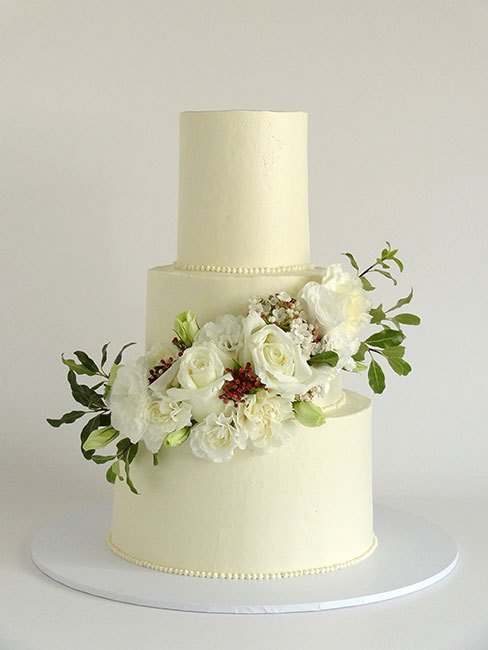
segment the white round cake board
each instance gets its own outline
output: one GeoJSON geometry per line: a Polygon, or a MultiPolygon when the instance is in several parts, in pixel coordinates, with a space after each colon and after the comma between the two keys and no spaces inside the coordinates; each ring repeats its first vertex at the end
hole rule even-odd
{"type": "Polygon", "coordinates": [[[71,513],[47,525],[35,535],[31,548],[33,561],[41,571],[51,578],[72,588],[101,597],[138,605],[177,610],[201,612],[247,614],[317,611],[368,604],[402,596],[430,586],[448,575],[455,567],[458,556],[455,542],[447,532],[422,518],[387,507],[375,507],[375,531],[379,545],[371,556],[358,564],[332,572],[307,576],[261,580],[221,579],[190,577],[164,573],[141,567],[121,559],[110,551],[105,540],[110,520],[110,507],[95,507],[71,513]]]}

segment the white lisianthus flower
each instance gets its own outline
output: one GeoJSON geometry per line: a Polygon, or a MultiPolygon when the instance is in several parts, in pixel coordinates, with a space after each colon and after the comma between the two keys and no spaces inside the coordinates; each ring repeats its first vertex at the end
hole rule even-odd
{"type": "Polygon", "coordinates": [[[240,430],[258,453],[268,453],[285,443],[294,436],[297,428],[291,401],[271,391],[259,390],[254,394],[248,395],[244,403],[239,404],[235,417],[236,423],[240,430]]]}
{"type": "Polygon", "coordinates": [[[297,395],[302,395],[309,391],[313,386],[322,385],[326,379],[326,375],[308,364],[299,346],[289,334],[275,325],[271,324],[258,329],[251,334],[246,344],[250,352],[252,364],[255,372],[265,386],[285,397],[292,399],[297,395]]]}
{"type": "Polygon", "coordinates": [[[184,402],[175,402],[168,398],[163,396],[162,398],[149,400],[146,417],[147,423],[146,429],[143,435],[143,440],[146,446],[151,453],[157,453],[168,434],[191,424],[191,409],[190,405],[184,402]]]}
{"type": "Polygon", "coordinates": [[[111,425],[125,437],[129,438],[132,443],[137,443],[142,439],[147,427],[147,417],[149,399],[148,394],[148,374],[144,356],[135,361],[129,361],[119,368],[106,403],[111,411],[111,425]]]}
{"type": "Polygon", "coordinates": [[[353,370],[356,365],[354,359],[351,358],[358,350],[360,345],[360,341],[359,337],[350,335],[340,327],[336,327],[327,338],[326,350],[334,351],[339,355],[339,359],[335,369],[345,368],[347,370],[353,370]]]}
{"type": "Polygon", "coordinates": [[[190,445],[192,450],[195,455],[201,458],[209,459],[216,463],[226,462],[232,458],[235,448],[242,445],[239,432],[233,424],[232,416],[228,416],[223,413],[217,414],[211,413],[201,422],[192,428],[190,436],[190,445]]]}
{"type": "MultiPolygon", "coordinates": [[[[226,368],[232,364],[232,359],[210,341],[204,343],[196,343],[185,351],[180,359],[176,379],[180,387],[168,388],[167,394],[170,399],[177,401],[187,401],[191,406],[193,418],[199,422],[212,413],[220,413],[224,408],[224,403],[218,396],[220,388],[227,379],[232,379],[232,375],[226,372],[226,368]]],[[[160,381],[158,380],[153,384],[155,385],[160,381]]]]}
{"type": "MultiPolygon", "coordinates": [[[[142,357],[135,361],[131,361],[120,367],[108,398],[108,405],[111,411],[111,424],[121,435],[130,439],[133,444],[143,440],[150,451],[155,454],[168,434],[191,423],[191,412],[190,405],[183,403],[177,403],[152,388],[156,383],[149,386],[147,361],[147,357],[142,357]]],[[[172,374],[172,368],[167,372],[172,374]]]]}
{"type": "Polygon", "coordinates": [[[371,319],[369,312],[372,305],[362,286],[360,278],[355,274],[344,270],[340,264],[334,264],[326,268],[321,283],[313,282],[307,283],[298,294],[298,299],[304,307],[309,319],[316,324],[321,336],[325,337],[327,350],[332,350],[338,353],[339,359],[336,369],[344,368],[351,369],[354,365],[351,357],[358,350],[360,339],[360,334],[364,327],[368,325],[371,319]]]}
{"type": "Polygon", "coordinates": [[[221,350],[226,354],[235,356],[241,348],[244,340],[243,325],[243,317],[226,314],[217,317],[215,321],[208,322],[200,329],[195,341],[195,343],[207,342],[208,341],[212,342],[221,350]]]}
{"type": "Polygon", "coordinates": [[[305,307],[308,315],[317,325],[321,335],[327,335],[339,326],[347,333],[356,337],[364,327],[369,324],[371,318],[369,314],[372,305],[363,288],[359,277],[352,273],[345,271],[340,263],[327,267],[322,279],[322,283],[312,282],[307,283],[298,294],[298,298],[305,307]]]}

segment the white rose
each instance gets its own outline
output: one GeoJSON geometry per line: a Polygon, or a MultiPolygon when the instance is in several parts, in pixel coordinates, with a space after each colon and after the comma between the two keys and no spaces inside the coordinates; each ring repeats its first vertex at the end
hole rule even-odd
{"type": "Polygon", "coordinates": [[[231,459],[235,448],[240,446],[240,440],[239,433],[233,424],[232,417],[221,413],[217,415],[212,413],[201,422],[192,428],[190,436],[190,445],[192,450],[195,455],[201,458],[209,459],[217,463],[225,462],[231,459]]]}
{"type": "Polygon", "coordinates": [[[369,323],[371,318],[369,314],[371,303],[362,286],[360,278],[356,275],[345,271],[340,264],[333,264],[326,269],[322,279],[322,283],[312,282],[307,283],[298,294],[298,298],[304,306],[310,319],[317,323],[320,335],[327,335],[339,326],[347,333],[354,337],[369,323]]]}
{"type": "Polygon", "coordinates": [[[150,400],[148,404],[146,418],[147,423],[143,438],[144,442],[151,453],[157,453],[167,435],[175,431],[191,424],[191,410],[190,405],[183,402],[179,403],[173,401],[164,396],[159,399],[150,400]]]}
{"type": "MultiPolygon", "coordinates": [[[[180,359],[176,378],[181,388],[168,388],[167,393],[168,397],[176,401],[187,401],[191,404],[193,418],[197,421],[205,419],[209,414],[221,412],[225,406],[222,400],[218,397],[220,389],[226,379],[232,379],[232,375],[226,372],[226,368],[232,364],[232,359],[218,348],[214,343],[207,342],[194,345],[186,350],[180,359]]],[[[158,384],[159,379],[153,384],[158,384]]]]}
{"type": "Polygon", "coordinates": [[[214,343],[220,350],[227,354],[236,355],[243,345],[244,336],[242,323],[244,317],[226,314],[216,318],[216,320],[207,323],[200,329],[195,341],[197,343],[209,341],[214,343]]]}
{"type": "Polygon", "coordinates": [[[268,453],[277,447],[283,444],[293,437],[296,431],[296,422],[291,401],[270,391],[260,390],[254,394],[246,396],[246,401],[238,406],[235,417],[237,425],[244,435],[251,443],[255,450],[262,453],[268,453]]]}
{"type": "Polygon", "coordinates": [[[266,387],[275,391],[283,396],[293,399],[295,395],[303,395],[315,385],[322,385],[327,376],[308,364],[299,346],[290,335],[278,327],[271,324],[263,327],[252,333],[247,342],[254,370],[266,387]]]}
{"type": "Polygon", "coordinates": [[[148,403],[148,375],[144,357],[140,357],[137,361],[130,361],[120,367],[110,392],[107,403],[111,411],[111,425],[125,437],[129,437],[132,443],[139,442],[146,430],[146,419],[148,403]]]}

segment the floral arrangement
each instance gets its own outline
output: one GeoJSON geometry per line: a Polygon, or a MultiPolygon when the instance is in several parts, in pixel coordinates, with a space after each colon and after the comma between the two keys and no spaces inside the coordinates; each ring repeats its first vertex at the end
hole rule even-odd
{"type": "Polygon", "coordinates": [[[133,343],[124,346],[106,372],[108,344],[103,345],[100,366],[82,350],[74,352],[75,359],[61,358],[68,369],[68,379],[74,399],[86,409],[68,412],[58,419],[47,419],[53,427],[72,423],[86,415],[92,415],[81,431],[81,449],[85,458],[99,464],[111,463],[105,475],[109,482],[125,479],[130,489],[137,493],[130,477],[130,465],[143,441],[157,466],[160,448],[179,446],[187,440],[195,456],[219,463],[229,461],[237,450],[250,449],[259,454],[268,453],[287,442],[296,433],[297,422],[313,428],[325,424],[325,413],[321,406],[339,370],[358,372],[366,371],[372,392],[383,393],[386,378],[378,359],[383,359],[398,375],[407,375],[412,368],[404,359],[404,325],[419,325],[419,316],[397,311],[412,300],[413,290],[388,310],[380,304],[374,308],[368,294],[375,289],[370,280],[374,272],[398,283],[391,272],[391,262],[402,272],[403,265],[388,242],[376,261],[361,272],[353,254],[345,253],[353,268],[352,272],[337,264],[326,267],[321,282],[309,281],[294,298],[281,290],[271,296],[250,298],[247,315],[224,314],[200,327],[194,314],[189,310],[176,317],[174,340],[155,345],[140,359],[122,364],[123,351],[133,343]],[[78,383],[77,374],[96,378],[97,384],[90,386],[78,383]],[[115,442],[113,452],[106,455],[95,453],[115,442]],[[367,336],[363,333],[370,324],[380,329],[367,336]]]}

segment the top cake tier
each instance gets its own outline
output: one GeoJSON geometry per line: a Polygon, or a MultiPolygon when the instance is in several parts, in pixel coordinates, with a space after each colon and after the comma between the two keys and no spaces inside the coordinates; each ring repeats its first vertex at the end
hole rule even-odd
{"type": "Polygon", "coordinates": [[[307,150],[307,114],[301,112],[235,111],[183,112],[180,117],[180,169],[178,249],[177,265],[183,268],[213,268],[239,270],[299,268],[310,264],[309,249],[307,150]]]}

